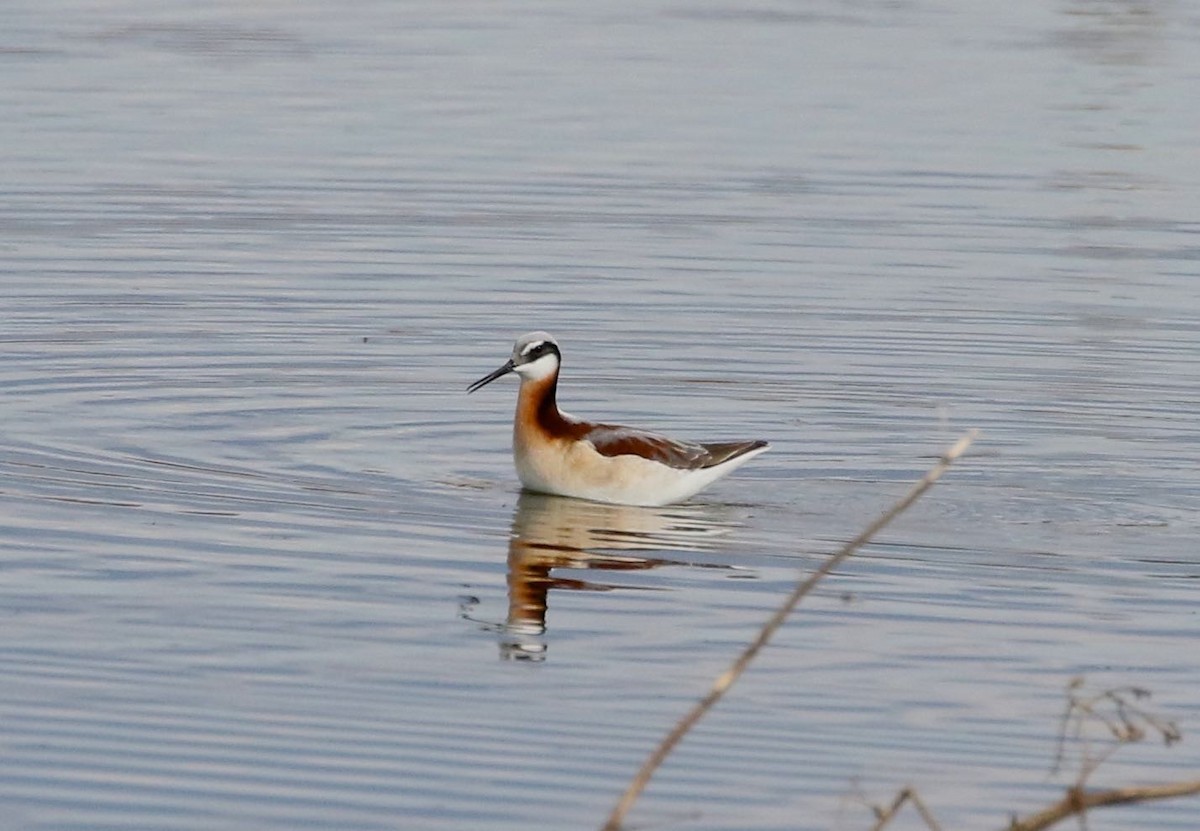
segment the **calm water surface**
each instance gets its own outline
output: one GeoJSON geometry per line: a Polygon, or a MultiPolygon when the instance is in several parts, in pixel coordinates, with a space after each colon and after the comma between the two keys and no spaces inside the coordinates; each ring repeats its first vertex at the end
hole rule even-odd
{"type": "MultiPolygon", "coordinates": [[[[0,829],[593,829],[655,741],[742,645],[797,578],[880,511],[967,427],[985,431],[973,453],[923,502],[813,595],[739,686],[668,762],[635,813],[656,828],[784,830],[869,827],[862,803],[915,784],[948,828],[993,828],[1056,797],[1064,778],[1047,778],[1065,683],[1082,673],[1093,687],[1142,684],[1186,732],[1181,746],[1128,748],[1102,769],[1095,784],[1172,781],[1200,767],[1199,595],[1200,183],[1200,15],[1186,3],[1153,0],[986,3],[442,3],[14,2],[0,7],[0,309],[0,616],[0,829]],[[652,511],[518,495],[507,446],[514,387],[498,384],[467,398],[463,387],[505,359],[514,335],[537,327],[556,333],[567,357],[561,400],[572,411],[695,438],[769,437],[775,449],[686,505],[652,511]]],[[[1195,829],[1195,800],[1093,815],[1089,828],[1195,829]]]]}

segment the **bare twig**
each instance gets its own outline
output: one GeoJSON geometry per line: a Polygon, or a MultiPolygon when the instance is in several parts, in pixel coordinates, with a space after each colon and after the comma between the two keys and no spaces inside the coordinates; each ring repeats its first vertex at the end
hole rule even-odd
{"type": "MultiPolygon", "coordinates": [[[[1086,747],[1079,761],[1080,769],[1075,783],[1067,789],[1059,801],[1023,819],[1014,817],[1004,831],[1042,831],[1072,816],[1083,818],[1090,809],[1196,795],[1200,795],[1200,780],[1108,789],[1089,789],[1085,787],[1087,779],[1114,752],[1124,746],[1156,733],[1168,746],[1183,737],[1174,722],[1164,719],[1134,702],[1150,699],[1150,692],[1140,687],[1121,687],[1085,695],[1081,676],[1069,681],[1066,693],[1068,704],[1061,721],[1054,769],[1061,769],[1067,754],[1068,741],[1086,741],[1085,731],[1089,724],[1099,725],[1111,736],[1112,742],[1096,758],[1086,747]]],[[[911,802],[931,831],[939,831],[936,821],[913,787],[907,787],[898,792],[889,807],[873,807],[876,821],[871,831],[882,831],[907,803],[911,802]]]]}
{"type": "Polygon", "coordinates": [[[1141,741],[1150,735],[1157,735],[1167,746],[1179,741],[1183,737],[1176,723],[1159,716],[1137,702],[1148,700],[1152,694],[1144,688],[1131,686],[1112,688],[1096,693],[1084,693],[1084,678],[1076,676],[1068,683],[1066,693],[1067,705],[1061,718],[1052,773],[1060,772],[1066,761],[1069,741],[1080,744],[1077,776],[1060,801],[1024,819],[1013,819],[1007,831],[1041,831],[1071,816],[1083,817],[1093,808],[1200,794],[1200,780],[1147,786],[1110,789],[1087,789],[1086,784],[1095,770],[1123,746],[1141,741]],[[1098,726],[1108,737],[1108,744],[1095,754],[1088,735],[1088,726],[1098,726]]]}
{"type": "Polygon", "coordinates": [[[877,821],[870,831],[881,831],[894,817],[905,804],[911,802],[926,824],[930,831],[941,831],[940,826],[933,815],[915,789],[910,786],[902,789],[898,792],[891,805],[887,809],[875,808],[877,821]]]}
{"type": "Polygon", "coordinates": [[[1069,739],[1080,744],[1079,759],[1079,772],[1075,782],[1076,789],[1082,789],[1093,772],[1123,746],[1141,741],[1150,735],[1156,735],[1168,746],[1180,740],[1182,735],[1177,725],[1172,721],[1162,718],[1137,702],[1149,700],[1151,696],[1150,690],[1133,686],[1119,687],[1088,694],[1083,693],[1083,677],[1074,677],[1068,684],[1066,693],[1067,705],[1061,720],[1052,773],[1058,773],[1065,763],[1069,739]],[[1094,756],[1088,730],[1089,726],[1098,726],[1108,735],[1109,743],[1094,756]]]}
{"type": "Polygon", "coordinates": [[[715,679],[709,691],[676,725],[664,738],[643,764],[614,808],[603,827],[603,831],[620,831],[624,819],[657,769],[694,725],[716,704],[737,680],[798,604],[819,582],[922,496],[970,446],[977,434],[974,430],[957,441],[908,493],[852,540],[847,543],[809,576],[798,584],[783,604],[764,625],[752,643],[748,645],[730,667],[715,679]]]}
{"type": "Polygon", "coordinates": [[[1014,819],[1005,831],[1042,831],[1071,816],[1082,815],[1092,808],[1129,804],[1200,794],[1200,779],[1157,785],[1086,791],[1077,787],[1070,788],[1060,801],[1024,819],[1014,819]]]}

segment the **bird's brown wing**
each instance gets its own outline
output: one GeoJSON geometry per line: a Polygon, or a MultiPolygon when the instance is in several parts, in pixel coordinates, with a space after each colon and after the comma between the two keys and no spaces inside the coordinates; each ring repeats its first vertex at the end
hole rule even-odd
{"type": "Polygon", "coordinates": [[[624,455],[633,455],[664,464],[670,467],[685,470],[693,470],[715,466],[757,448],[765,446],[766,442],[756,440],[703,444],[679,441],[655,434],[614,425],[597,425],[582,437],[591,443],[601,455],[612,457],[624,455]]]}

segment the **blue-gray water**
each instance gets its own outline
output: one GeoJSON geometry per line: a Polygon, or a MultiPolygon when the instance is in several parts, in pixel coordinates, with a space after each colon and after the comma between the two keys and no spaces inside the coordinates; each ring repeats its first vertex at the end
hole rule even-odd
{"type": "MultiPolygon", "coordinates": [[[[948,828],[993,828],[1056,797],[1069,776],[1047,779],[1065,684],[1082,673],[1092,687],[1141,684],[1186,733],[1182,745],[1126,748],[1098,772],[1095,785],[1172,781],[1200,768],[1198,524],[1200,344],[1200,12],[1172,0],[962,2],[321,3],[9,1],[0,12],[0,829],[484,829],[595,828],[653,744],[752,635],[798,577],[879,513],[966,428],[982,428],[979,444],[934,492],[811,596],[741,683],[666,764],[634,814],[642,825],[712,831],[867,828],[862,801],[914,784],[948,828]],[[519,497],[507,449],[514,385],[498,383],[468,398],[463,387],[504,360],[515,335],[534,328],[555,332],[567,358],[560,398],[570,411],[699,439],[768,437],[774,449],[688,504],[661,511],[519,497]]],[[[1091,828],[1194,829],[1195,800],[1092,814],[1091,828]]]]}

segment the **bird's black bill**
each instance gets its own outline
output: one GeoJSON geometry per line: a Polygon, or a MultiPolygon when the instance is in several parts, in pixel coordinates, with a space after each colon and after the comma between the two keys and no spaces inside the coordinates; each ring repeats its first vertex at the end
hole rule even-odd
{"type": "Polygon", "coordinates": [[[512,360],[508,360],[505,364],[486,376],[476,381],[467,387],[467,392],[471,393],[477,390],[491,382],[509,373],[514,371],[514,365],[512,360]]]}

